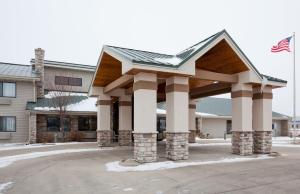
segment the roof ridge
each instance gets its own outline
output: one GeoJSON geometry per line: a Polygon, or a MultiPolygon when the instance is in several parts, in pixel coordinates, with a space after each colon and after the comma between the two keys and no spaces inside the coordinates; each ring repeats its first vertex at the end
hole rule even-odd
{"type": "Polygon", "coordinates": [[[109,45],[104,45],[106,46],[116,48],[125,49],[130,50],[143,52],[156,54],[165,55],[169,55],[167,56],[173,57],[177,55],[175,55],[167,54],[155,52],[142,50],[135,49],[122,47],[109,45]]]}
{"type": "MultiPolygon", "coordinates": [[[[73,63],[61,61],[46,60],[43,61],[46,62],[52,62],[56,63],[65,64],[75,65],[82,66],[95,67],[94,65],[90,65],[77,63],[73,63]]],[[[29,61],[32,62],[36,60],[33,58],[29,61]]]]}
{"type": "Polygon", "coordinates": [[[14,63],[0,62],[0,64],[14,65],[25,66],[31,67],[31,65],[21,64],[14,63]]]}
{"type": "Polygon", "coordinates": [[[223,30],[216,33],[206,38],[191,46],[183,50],[176,54],[176,56],[181,54],[186,51],[204,42],[210,39],[215,36],[224,32],[226,32],[226,31],[224,28],[223,30]]]}

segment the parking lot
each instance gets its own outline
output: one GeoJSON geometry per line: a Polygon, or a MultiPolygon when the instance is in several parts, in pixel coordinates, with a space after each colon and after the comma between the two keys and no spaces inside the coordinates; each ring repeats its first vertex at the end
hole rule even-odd
{"type": "Polygon", "coordinates": [[[159,165],[138,165],[129,160],[132,156],[132,147],[117,147],[100,149],[93,143],[81,143],[40,146],[25,148],[16,148],[0,149],[0,193],[126,193],[150,193],[154,194],[181,193],[278,193],[299,193],[300,185],[300,145],[275,145],[272,151],[280,153],[269,156],[257,156],[243,157],[231,154],[230,141],[217,140],[213,141],[198,141],[198,143],[190,145],[190,160],[174,162],[167,161],[164,157],[164,142],[159,143],[159,165]],[[108,166],[116,162],[120,167],[112,166],[108,166]]]}

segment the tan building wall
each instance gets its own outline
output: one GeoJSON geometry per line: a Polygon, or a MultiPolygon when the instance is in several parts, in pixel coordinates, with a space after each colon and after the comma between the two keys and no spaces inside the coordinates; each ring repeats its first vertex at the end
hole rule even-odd
{"type": "MultiPolygon", "coordinates": [[[[202,134],[206,136],[209,133],[208,138],[222,138],[224,137],[224,133],[226,133],[227,127],[227,120],[231,120],[231,118],[198,118],[198,125],[197,123],[198,128],[202,134]],[[201,121],[202,119],[202,123],[201,125],[201,121]]],[[[273,136],[287,136],[288,134],[288,120],[283,120],[273,119],[272,122],[274,126],[273,132],[273,136]]]]}
{"type": "MultiPolygon", "coordinates": [[[[200,124],[197,125],[202,127],[201,129],[200,127],[200,132],[203,132],[201,133],[209,138],[223,138],[226,131],[226,123],[228,119],[218,118],[203,118],[202,121],[202,125],[200,124]],[[206,135],[209,134],[208,136],[206,135]]],[[[199,120],[198,118],[198,122],[201,122],[200,118],[199,120]]]]}
{"type": "Polygon", "coordinates": [[[94,71],[89,71],[77,70],[67,69],[52,67],[45,66],[45,89],[48,90],[55,90],[55,76],[61,76],[78,78],[82,78],[82,86],[74,86],[70,87],[72,91],[81,92],[87,92],[93,76],[94,71]]]}
{"type": "Polygon", "coordinates": [[[0,132],[0,143],[4,143],[6,142],[10,143],[19,142],[24,142],[28,141],[29,135],[29,115],[26,110],[26,105],[28,101],[34,101],[34,91],[33,82],[20,81],[16,81],[16,97],[14,98],[8,98],[0,97],[0,100],[9,100],[10,104],[6,105],[2,104],[1,106],[0,104],[0,116],[15,116],[16,118],[16,132],[0,132]]]}

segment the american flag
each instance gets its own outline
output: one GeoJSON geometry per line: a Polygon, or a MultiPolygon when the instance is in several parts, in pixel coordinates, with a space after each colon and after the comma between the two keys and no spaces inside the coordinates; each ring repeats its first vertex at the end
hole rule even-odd
{"type": "Polygon", "coordinates": [[[289,47],[290,41],[292,37],[292,36],[289,37],[282,40],[276,45],[271,48],[271,52],[277,52],[286,51],[290,52],[290,48],[289,47]]]}

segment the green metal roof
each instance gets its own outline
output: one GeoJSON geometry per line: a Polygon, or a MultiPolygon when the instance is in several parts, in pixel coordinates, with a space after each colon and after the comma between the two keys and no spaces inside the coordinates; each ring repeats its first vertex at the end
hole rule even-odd
{"type": "Polygon", "coordinates": [[[180,66],[200,50],[224,32],[225,31],[221,31],[188,48],[175,55],[164,54],[153,52],[138,50],[106,45],[106,47],[107,47],[131,60],[133,62],[144,64],[159,66],[163,66],[168,67],[177,68],[180,66]]]}
{"type": "Polygon", "coordinates": [[[24,65],[20,64],[8,63],[0,62],[0,78],[3,77],[9,76],[12,77],[32,78],[36,78],[38,77],[32,70],[32,69],[31,65],[24,65]]]}
{"type": "Polygon", "coordinates": [[[166,67],[171,68],[178,68],[192,57],[199,52],[216,39],[223,34],[226,34],[231,40],[236,47],[242,54],[246,59],[252,67],[261,78],[266,77],[270,81],[280,82],[283,83],[287,83],[287,81],[276,78],[270,76],[262,75],[251,62],[235,42],[232,38],[227,32],[226,30],[223,30],[207,38],[188,48],[175,55],[164,54],[153,52],[138,50],[126,48],[119,47],[106,45],[106,47],[127,58],[133,62],[141,64],[166,67]]]}
{"type": "MultiPolygon", "coordinates": [[[[232,114],[232,103],[231,99],[222,98],[206,97],[208,98],[203,98],[199,99],[199,101],[196,105],[196,112],[205,113],[218,116],[231,116],[232,114]]],[[[274,117],[278,117],[287,118],[289,117],[285,115],[277,112],[274,112],[273,110],[272,115],[274,117]]],[[[165,102],[160,102],[162,103],[158,103],[157,108],[165,110],[166,108],[166,106],[165,102]]]]}

